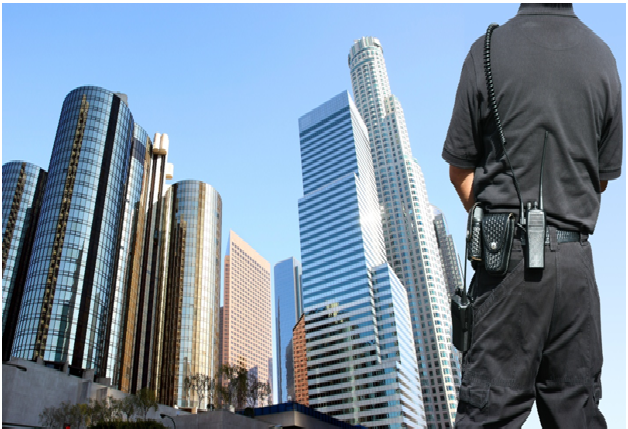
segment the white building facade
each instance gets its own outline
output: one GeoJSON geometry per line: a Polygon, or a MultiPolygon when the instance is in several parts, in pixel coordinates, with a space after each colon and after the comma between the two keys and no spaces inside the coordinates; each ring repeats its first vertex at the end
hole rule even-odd
{"type": "Polygon", "coordinates": [[[454,427],[457,404],[457,391],[460,381],[460,371],[457,352],[451,343],[451,317],[446,282],[434,227],[434,215],[428,199],[424,178],[418,162],[413,158],[403,110],[399,101],[391,92],[381,44],[376,37],[364,37],[355,42],[350,51],[348,59],[356,105],[367,127],[381,213],[387,260],[405,287],[409,301],[411,319],[428,429],[454,427]]]}

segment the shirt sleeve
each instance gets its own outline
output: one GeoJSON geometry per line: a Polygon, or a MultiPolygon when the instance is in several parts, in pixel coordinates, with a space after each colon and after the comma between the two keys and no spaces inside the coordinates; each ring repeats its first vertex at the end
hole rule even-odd
{"type": "Polygon", "coordinates": [[[464,62],[458,87],[451,119],[442,153],[443,159],[451,165],[465,169],[471,169],[475,168],[480,157],[478,141],[479,133],[479,114],[477,80],[473,56],[470,50],[464,62]]]}
{"type": "Polygon", "coordinates": [[[616,93],[615,107],[612,113],[607,118],[598,148],[599,174],[600,180],[612,180],[620,177],[623,157],[623,123],[621,89],[621,84],[617,75],[617,84],[620,88],[616,93]]]}

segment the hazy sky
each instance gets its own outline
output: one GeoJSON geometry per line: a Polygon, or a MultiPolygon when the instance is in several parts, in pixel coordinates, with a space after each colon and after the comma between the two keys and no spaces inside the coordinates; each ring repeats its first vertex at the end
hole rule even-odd
{"type": "MultiPolygon", "coordinates": [[[[231,228],[273,265],[290,256],[300,259],[297,201],[302,195],[298,127],[298,118],[350,86],[347,56],[355,38],[375,35],[382,43],[392,91],[404,107],[413,152],[424,172],[430,201],[444,212],[459,252],[463,250],[466,215],[449,181],[447,165],[440,157],[462,64],[472,42],[482,35],[491,22],[502,24],[517,13],[518,4],[269,4],[175,4],[2,4],[2,161],[25,160],[47,169],[63,98],[77,86],[92,85],[127,94],[134,118],[149,134],[168,133],[170,141],[169,159],[174,165],[174,182],[186,179],[202,180],[214,186],[223,198],[223,244],[231,228]]],[[[601,407],[611,427],[625,427],[626,375],[626,197],[624,157],[623,177],[611,183],[604,195],[595,236],[591,237],[601,300],[605,361],[601,407]]],[[[575,4],[575,14],[609,44],[617,60],[625,97],[626,53],[626,4],[575,4]]],[[[539,428],[538,419],[533,414],[524,428],[539,428]]]]}

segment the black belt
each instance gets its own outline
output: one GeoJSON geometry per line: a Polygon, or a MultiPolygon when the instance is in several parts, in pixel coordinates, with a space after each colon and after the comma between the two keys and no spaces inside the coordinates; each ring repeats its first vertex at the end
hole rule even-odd
{"type": "MultiPolygon", "coordinates": [[[[557,236],[557,243],[577,242],[581,241],[581,235],[579,231],[556,230],[557,236]]],[[[550,227],[546,227],[545,244],[550,244],[550,227]]],[[[518,229],[518,233],[516,237],[520,239],[523,245],[525,245],[525,239],[524,235],[520,229],[518,229]]],[[[588,234],[586,237],[582,237],[584,239],[588,238],[588,234]]]]}
{"type": "MultiPolygon", "coordinates": [[[[556,230],[557,236],[557,242],[560,243],[573,242],[577,242],[581,240],[581,235],[578,231],[556,230]]],[[[546,228],[545,240],[545,244],[550,244],[550,235],[549,228],[546,228]]]]}

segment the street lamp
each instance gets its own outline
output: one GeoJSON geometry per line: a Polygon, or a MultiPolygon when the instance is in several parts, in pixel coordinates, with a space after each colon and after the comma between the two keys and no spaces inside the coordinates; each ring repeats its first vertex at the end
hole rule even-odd
{"type": "Polygon", "coordinates": [[[174,420],[171,416],[164,414],[160,414],[160,416],[163,420],[165,418],[169,418],[173,423],[174,429],[176,429],[176,424],[174,420]]]}

